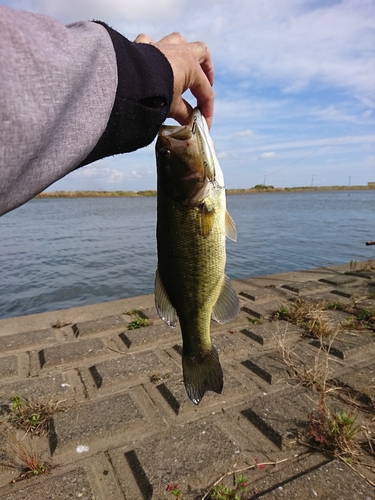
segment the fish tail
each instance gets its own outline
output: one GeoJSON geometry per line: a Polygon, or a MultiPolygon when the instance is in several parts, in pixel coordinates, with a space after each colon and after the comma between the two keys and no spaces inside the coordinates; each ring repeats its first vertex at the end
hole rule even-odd
{"type": "Polygon", "coordinates": [[[216,349],[212,346],[210,350],[204,353],[204,355],[199,357],[183,354],[182,358],[183,374],[185,387],[188,395],[194,404],[198,405],[203,397],[206,391],[210,390],[220,394],[223,388],[223,374],[216,349]]]}

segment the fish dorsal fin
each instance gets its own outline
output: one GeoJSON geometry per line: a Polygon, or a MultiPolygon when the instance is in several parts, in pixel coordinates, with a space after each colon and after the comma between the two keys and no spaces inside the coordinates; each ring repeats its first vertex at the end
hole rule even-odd
{"type": "Polygon", "coordinates": [[[212,319],[216,321],[221,324],[223,324],[235,318],[239,314],[240,306],[238,297],[230,282],[229,278],[226,276],[224,276],[224,280],[221,292],[219,297],[212,311],[212,319]]]}
{"type": "Polygon", "coordinates": [[[157,268],[155,278],[155,305],[160,318],[170,326],[175,328],[177,320],[177,314],[175,309],[172,304],[166,291],[158,270],[157,268]]]}
{"type": "Polygon", "coordinates": [[[208,237],[212,230],[214,224],[215,214],[215,210],[213,206],[208,203],[204,202],[201,208],[201,233],[203,237],[208,237]]]}
{"type": "Polygon", "coordinates": [[[230,215],[228,211],[226,211],[225,216],[225,231],[226,237],[236,242],[237,240],[237,232],[235,223],[230,215]]]}

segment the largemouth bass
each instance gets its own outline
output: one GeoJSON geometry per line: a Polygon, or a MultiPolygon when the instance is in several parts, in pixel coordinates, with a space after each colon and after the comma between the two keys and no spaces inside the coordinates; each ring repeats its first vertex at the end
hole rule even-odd
{"type": "Polygon", "coordinates": [[[155,303],[159,315],[169,326],[175,326],[178,317],[183,339],[182,363],[184,382],[188,397],[198,405],[207,390],[221,393],[223,386],[223,375],[217,352],[211,342],[210,333],[211,318],[222,324],[236,317],[239,312],[239,300],[224,272],[226,259],[225,242],[226,236],[233,240],[237,237],[235,224],[226,210],[224,179],[213,145],[205,119],[198,108],[195,108],[190,126],[162,126],[156,144],[157,174],[157,225],[158,267],[155,280],[155,303]]]}

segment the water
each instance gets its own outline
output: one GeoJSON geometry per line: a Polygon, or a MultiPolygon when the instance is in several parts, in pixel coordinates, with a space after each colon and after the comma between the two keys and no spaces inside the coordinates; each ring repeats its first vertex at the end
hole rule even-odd
{"type": "MultiPolygon", "coordinates": [[[[152,292],[157,259],[155,234],[156,218],[156,198],[63,198],[34,200],[0,218],[0,318],[42,312],[119,299],[152,292]]],[[[238,243],[227,241],[227,274],[234,279],[305,269],[375,258],[375,246],[366,247],[364,242],[375,239],[375,191],[324,191],[300,193],[270,193],[228,196],[228,208],[237,225],[238,243]]]]}

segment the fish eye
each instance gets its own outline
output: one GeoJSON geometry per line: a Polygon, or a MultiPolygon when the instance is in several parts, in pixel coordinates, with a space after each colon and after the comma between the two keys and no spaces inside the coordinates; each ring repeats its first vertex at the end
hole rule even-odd
{"type": "Polygon", "coordinates": [[[166,148],[162,148],[159,152],[160,155],[166,158],[170,156],[170,150],[166,148]]]}

